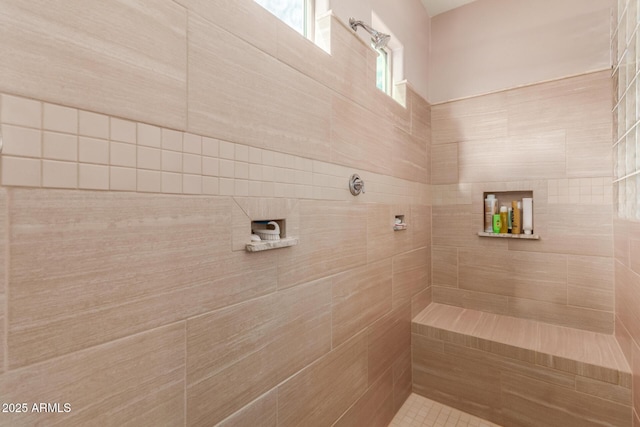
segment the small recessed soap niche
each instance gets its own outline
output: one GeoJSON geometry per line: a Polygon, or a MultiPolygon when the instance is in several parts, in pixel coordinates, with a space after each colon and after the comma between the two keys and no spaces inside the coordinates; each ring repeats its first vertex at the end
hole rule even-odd
{"type": "Polygon", "coordinates": [[[265,220],[259,220],[251,221],[251,241],[247,243],[245,249],[249,252],[256,252],[293,246],[298,244],[298,238],[287,236],[286,219],[267,219],[265,220]]]}
{"type": "Polygon", "coordinates": [[[407,229],[407,225],[405,221],[405,215],[395,215],[394,222],[393,230],[396,231],[400,231],[405,230],[407,229]]]}
{"type": "Polygon", "coordinates": [[[485,201],[490,194],[494,195],[497,200],[497,203],[496,203],[498,214],[501,206],[505,206],[509,209],[512,208],[512,201],[521,202],[521,213],[524,209],[522,202],[524,198],[528,198],[532,199],[532,209],[535,205],[535,200],[533,191],[529,190],[524,190],[522,191],[487,191],[483,192],[482,203],[482,211],[483,215],[480,223],[482,228],[477,234],[482,237],[507,238],[512,238],[534,240],[539,240],[540,236],[535,233],[535,219],[534,215],[535,209],[532,210],[532,234],[525,234],[524,232],[523,215],[521,215],[521,234],[516,234],[512,232],[504,233],[497,233],[489,232],[484,228],[487,212],[485,204],[485,201]]]}

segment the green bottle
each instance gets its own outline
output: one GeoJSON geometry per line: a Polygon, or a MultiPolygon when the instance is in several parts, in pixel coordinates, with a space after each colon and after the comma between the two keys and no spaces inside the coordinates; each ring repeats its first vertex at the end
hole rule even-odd
{"type": "Polygon", "coordinates": [[[501,221],[500,214],[494,214],[493,217],[493,232],[496,233],[500,233],[501,223],[501,221]]]}

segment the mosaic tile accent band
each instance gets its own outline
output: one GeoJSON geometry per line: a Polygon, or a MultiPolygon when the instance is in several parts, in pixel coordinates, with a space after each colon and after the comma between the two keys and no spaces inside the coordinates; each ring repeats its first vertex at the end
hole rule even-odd
{"type": "Polygon", "coordinates": [[[358,172],[366,184],[366,192],[358,200],[373,202],[430,204],[430,185],[287,154],[113,117],[10,95],[2,94],[0,98],[0,120],[3,144],[1,183],[5,186],[15,186],[176,194],[290,198],[325,200],[353,200],[348,190],[348,177],[358,172]]]}

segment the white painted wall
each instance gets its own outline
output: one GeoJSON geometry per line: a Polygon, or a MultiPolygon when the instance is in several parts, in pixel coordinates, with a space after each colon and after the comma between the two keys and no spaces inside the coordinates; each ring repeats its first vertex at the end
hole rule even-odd
{"type": "MultiPolygon", "coordinates": [[[[405,0],[399,1],[377,0],[321,0],[316,3],[319,14],[331,9],[338,18],[347,24],[350,16],[363,21],[380,30],[385,30],[374,25],[374,14],[386,26],[386,31],[392,34],[393,39],[390,45],[392,49],[402,45],[403,53],[402,76],[394,76],[395,81],[406,79],[418,94],[427,100],[429,96],[429,37],[430,19],[420,0],[405,0]]],[[[359,29],[357,33],[364,40],[369,41],[371,37],[364,31],[359,29]]]]}
{"type": "Polygon", "coordinates": [[[429,80],[429,102],[436,103],[602,69],[610,68],[610,19],[613,0],[480,0],[433,17],[431,21],[431,48],[429,80]]]}

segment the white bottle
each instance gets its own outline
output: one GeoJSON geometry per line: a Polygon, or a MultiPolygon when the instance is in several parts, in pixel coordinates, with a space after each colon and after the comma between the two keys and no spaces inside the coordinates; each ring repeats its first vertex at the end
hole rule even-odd
{"type": "Polygon", "coordinates": [[[489,233],[493,233],[493,215],[498,213],[497,210],[497,200],[494,194],[488,194],[485,200],[484,215],[484,231],[489,233]]]}
{"type": "Polygon", "coordinates": [[[523,226],[524,234],[529,235],[533,234],[533,221],[532,198],[522,198],[523,216],[523,226]]]}

